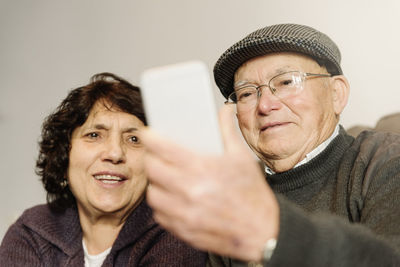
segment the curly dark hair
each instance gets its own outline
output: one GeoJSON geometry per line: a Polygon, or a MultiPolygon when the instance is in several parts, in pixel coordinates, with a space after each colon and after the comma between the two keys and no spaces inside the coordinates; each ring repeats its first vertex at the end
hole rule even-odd
{"type": "Polygon", "coordinates": [[[101,100],[107,108],[114,109],[134,115],[147,125],[146,119],[141,98],[140,89],[114,74],[105,72],[94,75],[90,80],[90,84],[71,90],[67,96],[56,109],[55,111],[46,118],[42,126],[41,139],[39,143],[39,153],[36,165],[36,172],[40,177],[47,194],[47,202],[53,211],[59,212],[76,205],[75,198],[66,183],[67,171],[69,164],[69,157],[71,138],[72,132],[78,127],[84,124],[94,104],[101,100]]]}

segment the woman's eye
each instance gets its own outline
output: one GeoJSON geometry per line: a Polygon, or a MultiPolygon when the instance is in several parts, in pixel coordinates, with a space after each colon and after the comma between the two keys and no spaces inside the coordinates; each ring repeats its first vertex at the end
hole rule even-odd
{"type": "Polygon", "coordinates": [[[129,139],[130,142],[133,143],[139,143],[139,140],[137,136],[130,136],[129,139]]]}
{"type": "Polygon", "coordinates": [[[100,136],[99,135],[99,134],[95,132],[90,132],[92,133],[88,133],[86,136],[92,139],[94,139],[100,136]]]}

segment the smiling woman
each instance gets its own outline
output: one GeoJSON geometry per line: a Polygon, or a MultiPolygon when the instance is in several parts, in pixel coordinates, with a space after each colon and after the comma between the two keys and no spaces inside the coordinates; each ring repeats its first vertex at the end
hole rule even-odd
{"type": "Polygon", "coordinates": [[[71,91],[55,112],[48,117],[43,125],[39,156],[37,162],[37,171],[47,192],[47,204],[28,209],[8,231],[0,247],[0,262],[5,265],[32,266],[143,266],[204,266],[206,258],[205,254],[190,247],[175,238],[154,222],[151,210],[144,199],[144,194],[148,183],[143,165],[144,149],[137,135],[146,124],[139,88],[111,73],[104,73],[93,76],[89,84],[71,91]]]}
{"type": "Polygon", "coordinates": [[[71,139],[71,148],[69,158],[68,179],[71,191],[77,200],[78,210],[81,217],[91,218],[101,216],[105,213],[120,213],[122,218],[137,206],[143,196],[147,183],[142,161],[144,154],[144,149],[135,135],[145,124],[134,115],[113,109],[110,104],[97,102],[92,109],[85,123],[73,131],[71,139]]]}

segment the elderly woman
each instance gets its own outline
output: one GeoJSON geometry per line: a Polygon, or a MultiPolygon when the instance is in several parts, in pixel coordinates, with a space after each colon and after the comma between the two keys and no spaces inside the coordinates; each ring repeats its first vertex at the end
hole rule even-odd
{"type": "Polygon", "coordinates": [[[0,261],[2,266],[189,266],[205,266],[206,255],[194,249],[178,240],[154,222],[151,211],[144,199],[147,181],[143,166],[144,149],[136,134],[146,125],[139,89],[113,74],[103,73],[93,76],[88,85],[72,90],[58,108],[44,122],[39,156],[37,162],[37,172],[41,177],[44,187],[47,192],[47,204],[37,206],[27,210],[7,232],[0,248],[0,261]]]}

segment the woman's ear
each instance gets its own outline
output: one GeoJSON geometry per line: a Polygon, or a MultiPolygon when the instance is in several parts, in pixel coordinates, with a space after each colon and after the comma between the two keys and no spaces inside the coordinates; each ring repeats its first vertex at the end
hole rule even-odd
{"type": "Polygon", "coordinates": [[[338,117],[344,109],[347,104],[350,90],[350,86],[345,76],[342,75],[332,76],[332,88],[333,105],[336,116],[337,115],[338,117]]]}

